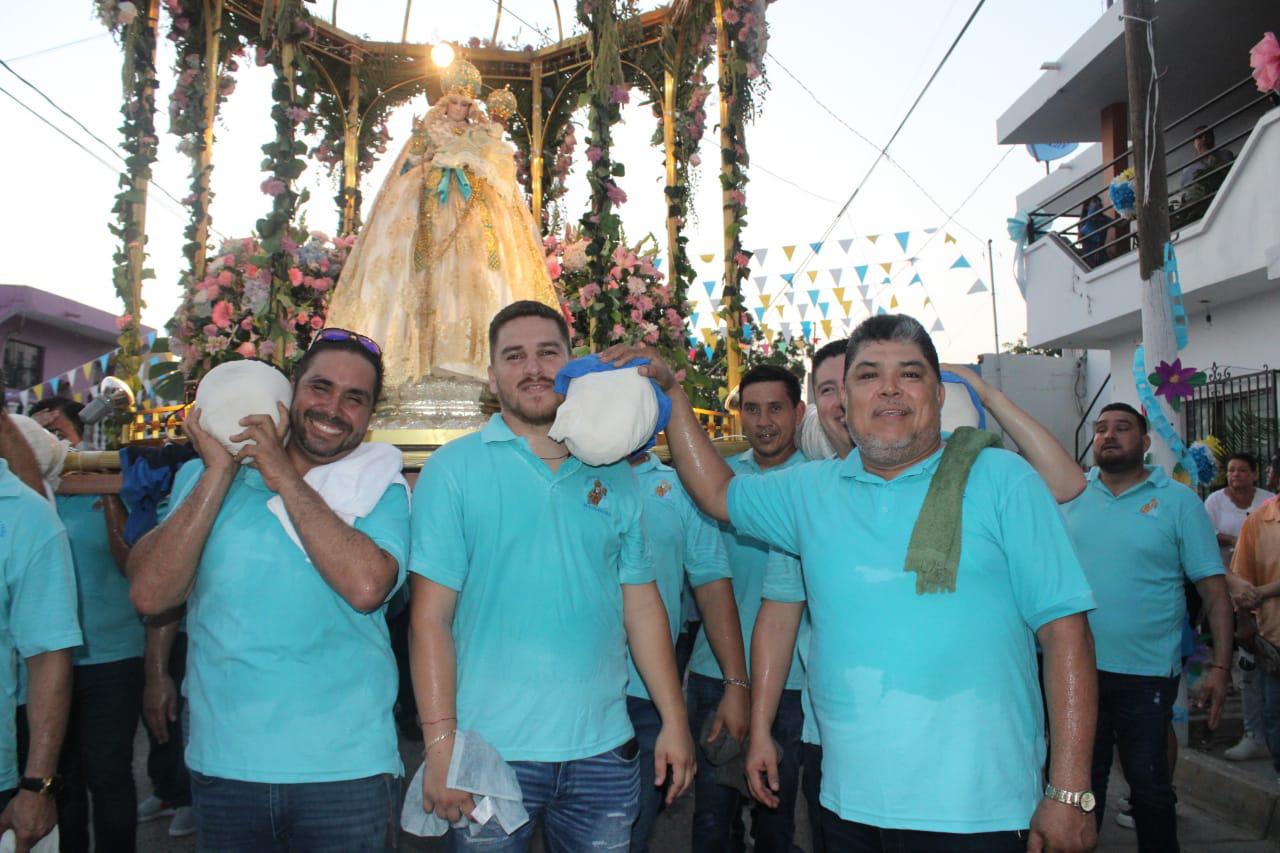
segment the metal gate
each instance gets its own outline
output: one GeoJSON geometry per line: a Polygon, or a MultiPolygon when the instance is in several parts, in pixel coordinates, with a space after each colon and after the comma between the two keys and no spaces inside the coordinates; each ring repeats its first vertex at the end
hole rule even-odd
{"type": "Polygon", "coordinates": [[[1277,376],[1280,372],[1264,366],[1261,370],[1220,365],[1215,364],[1207,370],[1208,380],[1204,386],[1196,388],[1193,398],[1185,402],[1185,438],[1188,444],[1210,435],[1219,439],[1229,452],[1248,452],[1257,457],[1261,466],[1265,466],[1280,448],[1278,428],[1277,376]],[[1251,371],[1235,374],[1239,370],[1251,371]]]}

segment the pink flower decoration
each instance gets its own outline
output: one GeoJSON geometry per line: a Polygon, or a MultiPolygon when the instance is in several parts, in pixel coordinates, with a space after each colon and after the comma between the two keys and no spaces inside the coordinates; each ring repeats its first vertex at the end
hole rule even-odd
{"type": "Polygon", "coordinates": [[[333,284],[333,279],[326,276],[314,279],[311,285],[314,289],[320,292],[327,291],[333,284]]]}
{"type": "Polygon", "coordinates": [[[275,348],[275,342],[271,340],[265,340],[260,343],[258,352],[261,358],[269,358],[274,354],[275,348]]]}
{"type": "Polygon", "coordinates": [[[313,330],[321,330],[324,326],[324,318],[318,314],[312,316],[310,320],[310,325],[313,330]]]}
{"type": "Polygon", "coordinates": [[[630,97],[628,88],[622,85],[618,85],[610,88],[609,98],[612,103],[617,104],[626,104],[630,102],[630,97]]]}
{"type": "Polygon", "coordinates": [[[549,277],[553,280],[559,279],[563,272],[561,264],[554,258],[547,258],[545,262],[549,277]]]}
{"type": "Polygon", "coordinates": [[[596,146],[590,146],[586,152],[586,156],[590,163],[595,164],[602,158],[603,154],[602,149],[596,146]]]}
{"type": "Polygon", "coordinates": [[[292,286],[298,286],[302,284],[304,276],[301,270],[296,267],[291,267],[288,272],[288,277],[292,286]]]}
{"type": "Polygon", "coordinates": [[[729,24],[737,24],[741,19],[740,13],[736,9],[731,8],[724,10],[723,15],[724,21],[729,24]]]}
{"type": "Polygon", "coordinates": [[[230,303],[225,300],[219,300],[214,304],[211,315],[212,323],[219,329],[226,329],[230,327],[232,323],[232,311],[230,303]]]}
{"type": "Polygon", "coordinates": [[[122,330],[128,326],[132,322],[132,318],[131,314],[125,314],[116,318],[116,326],[118,330],[122,330]]]}
{"type": "Polygon", "coordinates": [[[1280,89],[1280,42],[1274,32],[1267,32],[1259,42],[1250,49],[1250,64],[1257,87],[1262,93],[1280,89]]]}
{"type": "Polygon", "coordinates": [[[287,185],[282,181],[275,177],[266,179],[262,182],[261,187],[262,192],[273,197],[283,194],[287,189],[287,185]]]}
{"type": "Polygon", "coordinates": [[[253,324],[252,317],[247,316],[240,322],[240,328],[243,330],[248,331],[252,329],[253,324]]]}
{"type": "Polygon", "coordinates": [[[246,341],[236,348],[236,352],[247,359],[252,358],[256,355],[256,349],[253,343],[246,341]]]}
{"type": "Polygon", "coordinates": [[[202,331],[206,337],[212,338],[216,336],[218,332],[218,327],[211,323],[203,326],[202,331]]]}
{"type": "Polygon", "coordinates": [[[620,340],[624,338],[626,334],[625,328],[620,323],[615,325],[611,331],[611,338],[614,340],[620,340]]]}
{"type": "Polygon", "coordinates": [[[627,200],[627,194],[615,183],[611,182],[607,182],[605,187],[607,195],[611,202],[618,204],[624,204],[627,200]]]}
{"type": "Polygon", "coordinates": [[[229,286],[233,284],[234,280],[233,274],[228,269],[223,269],[218,274],[217,281],[220,286],[229,286]]]}

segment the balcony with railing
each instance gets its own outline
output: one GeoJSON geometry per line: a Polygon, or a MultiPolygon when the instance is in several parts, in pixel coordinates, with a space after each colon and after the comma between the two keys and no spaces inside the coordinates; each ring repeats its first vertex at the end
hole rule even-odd
{"type": "MultiPolygon", "coordinates": [[[[1267,284],[1267,252],[1280,243],[1280,114],[1273,96],[1260,95],[1247,77],[1164,126],[1168,171],[1159,178],[1169,186],[1171,235],[1178,255],[1184,294],[1190,305],[1199,301],[1230,302],[1261,291],[1267,284]]],[[[1136,253],[1136,229],[1116,214],[1107,190],[1112,177],[1130,164],[1130,148],[1056,189],[1029,212],[1036,236],[1025,252],[1028,312],[1028,342],[1035,346],[1107,347],[1109,341],[1139,328],[1140,293],[1136,253]]]]}

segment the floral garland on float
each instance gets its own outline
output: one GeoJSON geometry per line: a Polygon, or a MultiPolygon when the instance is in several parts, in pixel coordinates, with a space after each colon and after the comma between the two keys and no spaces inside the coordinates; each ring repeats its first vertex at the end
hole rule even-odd
{"type": "Polygon", "coordinates": [[[322,233],[295,229],[281,239],[281,253],[268,253],[256,237],[224,241],[217,256],[208,259],[205,277],[194,285],[167,326],[171,337],[170,351],[181,358],[181,369],[191,379],[196,379],[218,364],[242,358],[256,358],[273,362],[287,370],[304,353],[313,333],[324,326],[329,293],[335,284],[355,239],[354,235],[333,239],[322,233]],[[272,265],[282,257],[286,265],[285,288],[278,287],[272,265]]]}
{"type": "Polygon", "coordinates": [[[719,94],[728,108],[725,146],[721,149],[722,168],[720,176],[721,185],[727,196],[724,204],[733,211],[732,223],[727,226],[727,235],[733,242],[726,250],[732,263],[727,271],[721,315],[727,319],[738,315],[741,319],[736,328],[740,329],[747,313],[741,287],[747,277],[750,254],[742,249],[741,234],[746,225],[748,209],[746,197],[749,157],[745,142],[745,125],[755,120],[768,85],[763,63],[768,41],[768,29],[765,12],[768,0],[724,0],[723,18],[727,47],[719,94]]]}
{"type": "MultiPolygon", "coordinates": [[[[727,361],[728,341],[724,329],[704,330],[702,344],[694,343],[688,354],[689,366],[685,383],[686,391],[694,407],[712,410],[722,410],[727,407],[727,361]]],[[[740,339],[736,344],[740,351],[743,373],[764,363],[783,367],[803,381],[806,374],[806,360],[812,357],[814,350],[813,344],[800,336],[786,338],[778,331],[771,340],[750,315],[744,317],[740,339]]]]}
{"type": "Polygon", "coordinates": [[[144,306],[134,284],[135,274],[143,280],[154,277],[154,271],[145,268],[145,188],[151,177],[151,166],[156,159],[158,143],[155,126],[155,91],[158,86],[155,64],[156,38],[154,23],[129,0],[96,0],[95,10],[100,20],[120,43],[123,51],[122,80],[123,91],[121,135],[121,146],[125,153],[125,170],[120,174],[113,210],[116,220],[108,229],[120,241],[113,255],[113,284],[124,308],[117,324],[120,330],[117,372],[138,394],[140,386],[137,376],[142,356],[140,314],[144,306]]]}
{"type": "Polygon", "coordinates": [[[544,239],[547,268],[561,302],[562,310],[570,326],[575,348],[591,351],[593,343],[605,346],[617,343],[647,344],[682,362],[685,358],[686,332],[683,318],[690,306],[677,301],[659,269],[658,245],[650,234],[632,248],[620,242],[613,250],[608,268],[601,282],[591,274],[588,239],[570,228],[561,238],[551,234],[544,239]]]}
{"type": "MultiPolygon", "coordinates": [[[[344,207],[345,198],[341,181],[341,171],[345,158],[345,133],[344,108],[337,98],[320,98],[316,108],[317,120],[321,133],[319,142],[309,150],[309,155],[324,166],[328,175],[337,178],[337,192],[333,198],[340,215],[344,207]]],[[[363,179],[372,169],[380,157],[387,152],[390,134],[386,120],[394,105],[385,99],[380,99],[369,114],[361,119],[357,141],[356,168],[357,176],[354,208],[357,213],[355,228],[359,229],[359,214],[363,198],[360,186],[363,179]]]]}

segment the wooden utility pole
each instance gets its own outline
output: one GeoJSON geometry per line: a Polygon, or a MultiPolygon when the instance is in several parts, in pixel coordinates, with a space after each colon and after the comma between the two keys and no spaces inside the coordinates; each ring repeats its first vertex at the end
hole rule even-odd
{"type": "MultiPolygon", "coordinates": [[[[1151,373],[1161,361],[1173,362],[1177,351],[1172,305],[1164,271],[1164,248],[1170,236],[1166,158],[1162,123],[1155,91],[1158,81],[1153,79],[1155,37],[1154,0],[1124,0],[1124,27],[1129,105],[1128,115],[1135,180],[1139,266],[1141,282],[1141,324],[1146,373],[1151,373]]],[[[1163,441],[1152,441],[1152,454],[1156,463],[1171,471],[1176,459],[1163,441]]],[[[1181,431],[1180,419],[1163,398],[1158,398],[1158,404],[1176,431],[1181,431]]]]}

